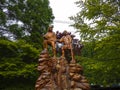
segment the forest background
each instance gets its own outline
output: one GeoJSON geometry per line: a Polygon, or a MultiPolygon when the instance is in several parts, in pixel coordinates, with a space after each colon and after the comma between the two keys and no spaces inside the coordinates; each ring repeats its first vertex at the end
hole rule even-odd
{"type": "MultiPolygon", "coordinates": [[[[47,31],[48,26],[53,22],[54,18],[54,16],[52,12],[52,8],[49,5],[49,0],[0,0],[0,89],[3,90],[33,90],[37,78],[39,74],[37,70],[38,58],[40,53],[43,49],[43,37],[42,37],[47,31]]],[[[71,16],[70,19],[74,21],[74,24],[70,25],[77,29],[80,34],[80,38],[81,42],[84,46],[84,47],[81,52],[81,56],[76,55],[75,57],[78,63],[82,65],[84,69],[84,74],[87,78],[88,79],[90,84],[92,85],[111,86],[116,85],[120,85],[120,29],[120,1],[118,0],[87,0],[83,3],[81,0],[77,0],[76,4],[80,9],[79,13],[76,14],[76,16],[71,16]],[[89,20],[89,23],[85,22],[89,20]]]]}

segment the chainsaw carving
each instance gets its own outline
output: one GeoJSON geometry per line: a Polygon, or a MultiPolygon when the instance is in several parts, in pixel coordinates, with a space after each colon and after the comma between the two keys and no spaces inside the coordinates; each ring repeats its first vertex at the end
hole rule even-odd
{"type": "MultiPolygon", "coordinates": [[[[58,57],[54,58],[50,56],[48,51],[47,50],[43,50],[40,54],[40,56],[38,60],[38,65],[37,70],[38,70],[40,74],[37,80],[36,79],[35,90],[90,90],[90,86],[87,80],[83,74],[83,70],[82,66],[76,63],[73,55],[72,49],[71,40],[70,41],[68,44],[67,41],[64,36],[64,40],[60,39],[62,40],[58,40],[56,41],[63,42],[65,40],[64,44],[62,48],[62,57],[58,57]],[[69,61],[68,58],[64,57],[64,49],[69,49],[71,50],[71,54],[72,60],[69,60],[72,62],[67,62],[69,61]]],[[[72,39],[69,36],[68,36],[70,39],[72,39]]]]}

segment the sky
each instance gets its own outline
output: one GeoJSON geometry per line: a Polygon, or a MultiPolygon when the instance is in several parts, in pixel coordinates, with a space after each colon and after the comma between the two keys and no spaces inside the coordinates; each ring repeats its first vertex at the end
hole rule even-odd
{"type": "Polygon", "coordinates": [[[70,20],[69,17],[72,16],[76,15],[77,13],[78,11],[79,13],[79,8],[77,6],[74,2],[78,0],[49,0],[50,2],[50,7],[52,8],[53,14],[55,17],[54,22],[53,23],[54,27],[53,31],[55,32],[58,31],[63,32],[64,30],[68,30],[66,31],[70,32],[76,36],[75,38],[80,39],[79,34],[80,33],[75,33],[76,31],[77,30],[69,25],[73,23],[74,22],[70,20]]]}

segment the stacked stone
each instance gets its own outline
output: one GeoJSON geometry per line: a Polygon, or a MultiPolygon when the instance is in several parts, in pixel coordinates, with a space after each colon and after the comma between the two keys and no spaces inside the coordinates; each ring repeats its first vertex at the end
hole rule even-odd
{"type": "Polygon", "coordinates": [[[71,89],[69,90],[90,90],[90,86],[87,80],[83,75],[83,68],[79,65],[75,63],[70,63],[69,65],[69,69],[70,83],[71,89]]]}
{"type": "Polygon", "coordinates": [[[35,90],[55,90],[56,86],[54,82],[52,73],[53,67],[54,66],[52,61],[51,58],[50,58],[48,53],[46,52],[42,52],[40,55],[40,57],[38,61],[39,61],[38,67],[37,70],[39,71],[40,75],[36,82],[35,86],[35,90]]]}

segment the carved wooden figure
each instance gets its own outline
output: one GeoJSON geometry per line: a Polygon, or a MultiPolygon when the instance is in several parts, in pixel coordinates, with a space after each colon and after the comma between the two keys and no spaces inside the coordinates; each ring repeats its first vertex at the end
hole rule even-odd
{"type": "Polygon", "coordinates": [[[70,61],[75,63],[75,61],[73,51],[72,42],[72,38],[68,33],[66,30],[63,32],[64,36],[59,40],[57,41],[62,42],[64,43],[62,47],[62,57],[65,57],[65,50],[67,49],[71,50],[71,53],[72,61],[70,61]]]}
{"type": "Polygon", "coordinates": [[[72,39],[71,35],[69,35],[67,31],[64,31],[64,33],[63,37],[58,40],[56,40],[56,36],[54,32],[52,31],[53,27],[50,26],[48,29],[48,31],[44,36],[44,49],[40,54],[40,56],[38,60],[38,65],[37,69],[39,72],[40,73],[35,85],[35,90],[90,90],[90,86],[87,80],[83,74],[83,70],[82,66],[76,63],[74,57],[72,43],[72,39]],[[68,58],[66,58],[56,57],[56,50],[55,43],[57,41],[64,43],[61,49],[62,49],[62,57],[65,57],[65,50],[68,49],[71,51],[71,55],[72,59],[70,63],[68,62],[68,58]],[[48,45],[51,45],[53,50],[53,53],[55,58],[49,56],[49,52],[47,51],[48,45]]]}
{"type": "Polygon", "coordinates": [[[48,28],[48,32],[44,35],[44,43],[43,41],[44,50],[47,50],[48,49],[48,45],[52,46],[52,50],[53,50],[54,57],[56,57],[56,44],[55,46],[56,38],[56,34],[51,30],[53,30],[53,26],[51,26],[48,28]]]}

